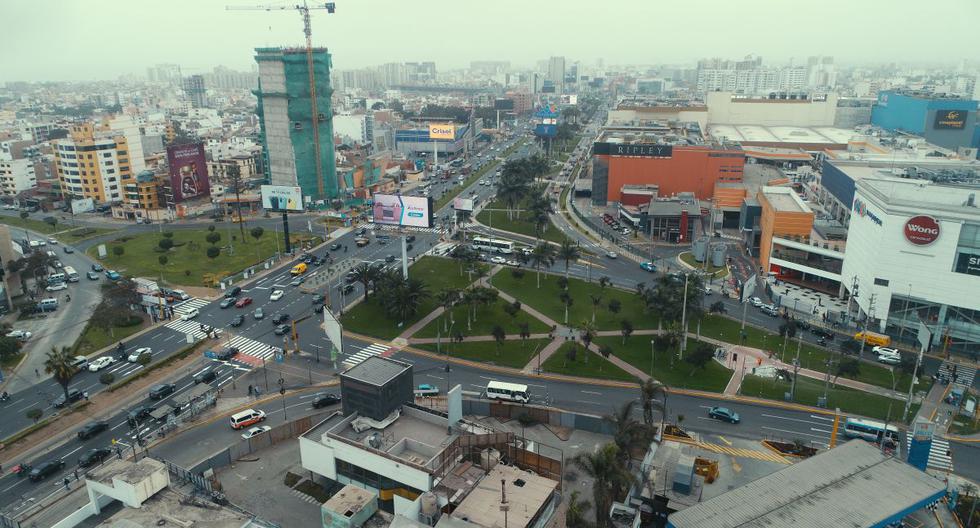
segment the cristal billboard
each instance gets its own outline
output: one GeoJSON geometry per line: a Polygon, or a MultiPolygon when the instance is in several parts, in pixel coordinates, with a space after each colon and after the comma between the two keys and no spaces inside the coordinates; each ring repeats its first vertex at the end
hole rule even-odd
{"type": "Polygon", "coordinates": [[[455,140],[455,125],[451,124],[429,124],[429,139],[450,140],[455,140]]]}
{"type": "Polygon", "coordinates": [[[407,196],[383,194],[373,194],[373,222],[380,224],[384,224],[419,227],[432,227],[432,200],[428,197],[407,196]]]}
{"type": "Polygon", "coordinates": [[[167,147],[167,153],[171,186],[173,197],[175,203],[201,196],[210,196],[210,187],[204,150],[202,142],[190,144],[176,145],[167,147]]]}
{"type": "Polygon", "coordinates": [[[286,211],[303,211],[301,187],[290,186],[261,185],[262,208],[266,210],[279,212],[286,211]]]}

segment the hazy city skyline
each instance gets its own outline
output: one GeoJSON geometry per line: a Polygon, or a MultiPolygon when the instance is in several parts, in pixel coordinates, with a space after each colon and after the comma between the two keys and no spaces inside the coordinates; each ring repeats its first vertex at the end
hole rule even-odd
{"type": "MultiPolygon", "coordinates": [[[[899,63],[948,62],[977,58],[973,50],[980,48],[980,37],[971,26],[980,16],[980,3],[967,0],[942,0],[929,4],[934,13],[948,10],[959,14],[932,22],[913,15],[922,3],[907,1],[891,2],[885,7],[833,0],[805,12],[775,0],[748,0],[733,2],[698,1],[669,4],[636,1],[590,2],[526,2],[510,0],[464,7],[449,0],[406,2],[402,0],[338,1],[335,15],[318,10],[313,18],[314,44],[330,48],[335,69],[351,69],[391,62],[434,60],[440,69],[460,68],[475,60],[508,60],[516,66],[529,66],[554,54],[591,64],[600,57],[608,64],[692,63],[702,57],[739,58],[749,54],[761,55],[768,65],[803,60],[810,55],[833,55],[839,63],[895,62],[899,63]]],[[[0,60],[0,81],[90,80],[112,79],[125,74],[145,75],[146,67],[159,63],[178,63],[185,74],[202,73],[218,65],[239,69],[251,68],[254,47],[300,45],[303,41],[301,18],[295,11],[227,11],[225,5],[248,6],[262,3],[248,0],[175,1],[143,4],[113,0],[100,2],[7,0],[0,4],[0,18],[10,21],[0,39],[6,52],[0,60]]]]}

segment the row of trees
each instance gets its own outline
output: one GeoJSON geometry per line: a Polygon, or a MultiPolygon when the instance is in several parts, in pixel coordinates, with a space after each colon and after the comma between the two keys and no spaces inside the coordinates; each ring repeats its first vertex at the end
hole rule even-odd
{"type": "Polygon", "coordinates": [[[351,270],[352,278],[363,285],[365,294],[364,300],[367,301],[372,290],[379,296],[381,305],[387,317],[403,322],[415,316],[423,303],[432,296],[425,282],[418,279],[412,278],[405,279],[398,269],[388,268],[375,264],[362,263],[351,270]]]}

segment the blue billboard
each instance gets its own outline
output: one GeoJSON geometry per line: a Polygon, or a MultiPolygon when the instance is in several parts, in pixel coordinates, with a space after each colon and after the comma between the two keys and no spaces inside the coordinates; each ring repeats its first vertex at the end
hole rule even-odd
{"type": "Polygon", "coordinates": [[[557,125],[551,124],[537,124],[534,131],[534,134],[539,137],[543,137],[554,138],[557,134],[557,125]]]}

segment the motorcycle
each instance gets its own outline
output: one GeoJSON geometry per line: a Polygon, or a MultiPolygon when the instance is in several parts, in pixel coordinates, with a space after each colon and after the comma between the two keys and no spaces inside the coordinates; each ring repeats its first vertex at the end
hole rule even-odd
{"type": "Polygon", "coordinates": [[[25,463],[21,463],[14,467],[13,467],[11,471],[16,474],[18,478],[23,478],[24,475],[29,473],[33,466],[25,463]]]}

